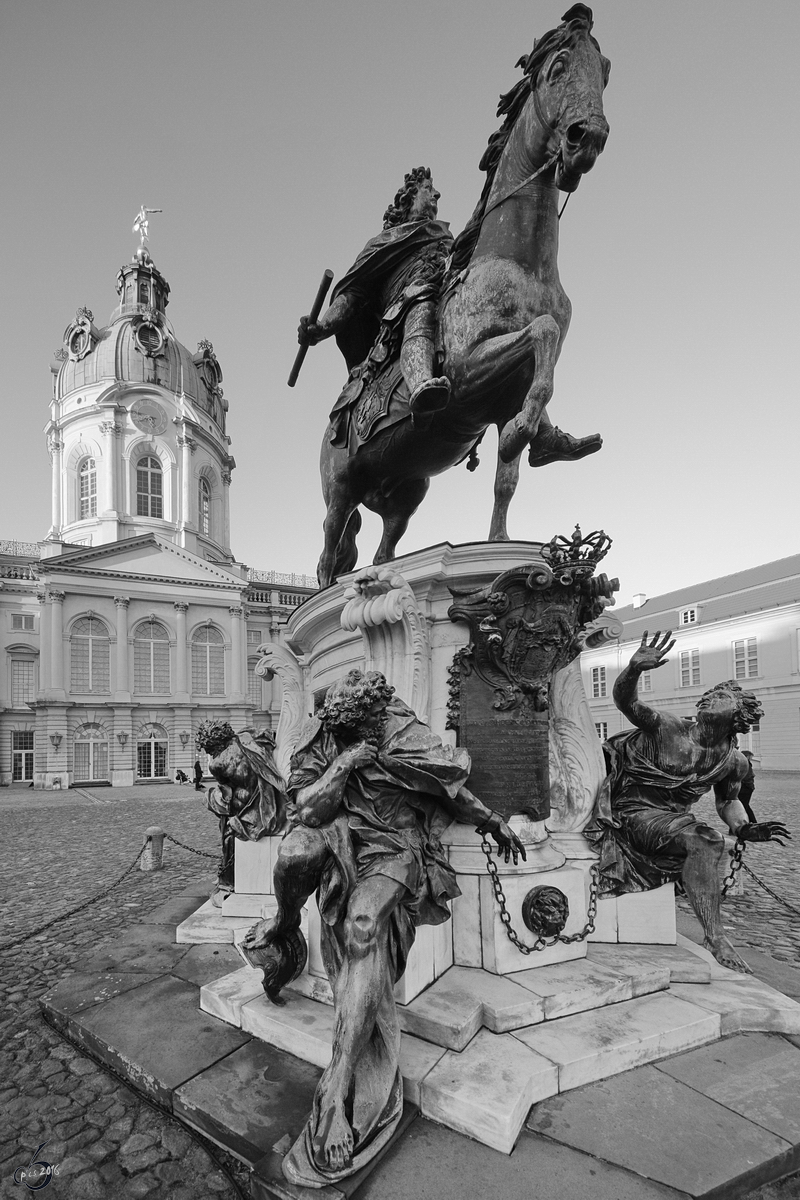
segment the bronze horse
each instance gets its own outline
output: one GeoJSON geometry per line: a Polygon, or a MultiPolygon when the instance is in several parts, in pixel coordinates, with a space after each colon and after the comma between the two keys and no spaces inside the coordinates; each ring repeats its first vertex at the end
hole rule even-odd
{"type": "Polygon", "coordinates": [[[448,406],[424,428],[408,419],[377,433],[353,455],[330,444],[330,426],[321,446],[321,475],[327,511],[318,576],[321,588],[354,567],[357,559],[355,539],[361,523],[358,505],[363,505],[383,518],[383,535],[373,562],[392,561],[399,540],[429,487],[430,478],[465,460],[491,423],[500,429],[499,453],[512,494],[520,455],[550,424],[544,409],[553,394],[553,374],[570,321],[571,306],[558,277],[558,192],[572,192],[603,150],[609,132],[601,101],[611,66],[591,34],[592,13],[584,4],[576,4],[564,15],[563,24],[537,41],[531,54],[520,61],[526,74],[501,101],[499,112],[507,114],[503,127],[492,137],[482,163],[488,176],[478,208],[454,247],[453,262],[438,310],[444,372],[453,388],[448,406]]]}

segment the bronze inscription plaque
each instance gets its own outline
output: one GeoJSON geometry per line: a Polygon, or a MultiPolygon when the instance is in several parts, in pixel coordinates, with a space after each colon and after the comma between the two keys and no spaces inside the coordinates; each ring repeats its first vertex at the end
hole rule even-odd
{"type": "Polygon", "coordinates": [[[535,712],[523,696],[511,710],[499,711],[492,707],[496,694],[473,674],[461,678],[458,741],[470,752],[472,768],[468,786],[482,801],[507,819],[515,813],[524,813],[534,820],[541,820],[549,816],[549,724],[547,712],[535,712]]]}

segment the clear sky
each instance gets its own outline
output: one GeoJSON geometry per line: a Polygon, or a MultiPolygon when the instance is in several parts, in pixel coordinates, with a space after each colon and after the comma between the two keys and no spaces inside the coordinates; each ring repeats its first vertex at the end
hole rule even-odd
{"type": "MultiPolygon", "coordinates": [[[[152,257],[172,285],[169,316],[184,345],[210,338],[223,368],[233,454],[232,541],[236,557],[257,567],[314,572],[324,512],[318,482],[318,450],[327,414],[347,373],[333,341],[312,349],[295,390],[285,383],[295,352],[297,318],[307,312],[325,266],[339,277],[373,234],[406,169],[429,164],[441,193],[440,216],[461,230],[483,184],[477,164],[496,122],[496,98],[520,76],[513,63],[562,16],[569,0],[136,0],[5,0],[0,9],[0,193],[5,283],[0,300],[4,346],[0,536],[38,541],[49,526],[50,471],[43,435],[51,389],[50,360],[78,306],[87,305],[103,325],[116,304],[115,274],[137,245],[130,226],[141,203],[165,210],[150,223],[152,257]]],[[[581,463],[524,471],[509,521],[512,536],[543,540],[573,527],[604,528],[616,541],[604,567],[621,578],[622,603],[798,552],[798,162],[797,48],[800,43],[800,4],[788,0],[597,0],[594,32],[613,67],[604,105],[612,131],[605,151],[570,201],[561,226],[560,271],[574,310],[550,408],[555,423],[576,434],[601,431],[605,448],[581,463]]],[[[398,549],[485,538],[491,513],[494,433],[473,476],[461,467],[437,478],[398,549]]],[[[359,561],[369,562],[379,537],[376,519],[367,513],[359,561]]]]}

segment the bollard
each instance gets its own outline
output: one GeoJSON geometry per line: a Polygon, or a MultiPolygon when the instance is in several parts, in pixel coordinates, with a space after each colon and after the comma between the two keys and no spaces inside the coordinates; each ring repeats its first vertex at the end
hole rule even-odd
{"type": "Polygon", "coordinates": [[[139,863],[140,871],[154,871],[162,868],[162,862],[164,838],[164,832],[159,826],[154,826],[147,829],[144,836],[145,848],[139,863]]]}

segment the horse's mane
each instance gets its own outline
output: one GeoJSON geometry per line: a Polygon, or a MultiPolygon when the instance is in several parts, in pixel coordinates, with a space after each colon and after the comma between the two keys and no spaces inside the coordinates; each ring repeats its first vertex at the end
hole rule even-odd
{"type": "Polygon", "coordinates": [[[523,69],[523,77],[508,92],[501,94],[496,115],[505,118],[500,128],[492,134],[479,164],[479,169],[486,172],[486,178],[479,201],[467,225],[454,241],[449,274],[450,279],[469,264],[476,245],[488,199],[503,150],[514,127],[529,97],[536,86],[541,68],[550,54],[570,42],[578,29],[591,29],[593,22],[592,10],[582,3],[576,3],[563,15],[561,25],[549,31],[536,41],[530,54],[522,56],[515,65],[523,69]]]}

